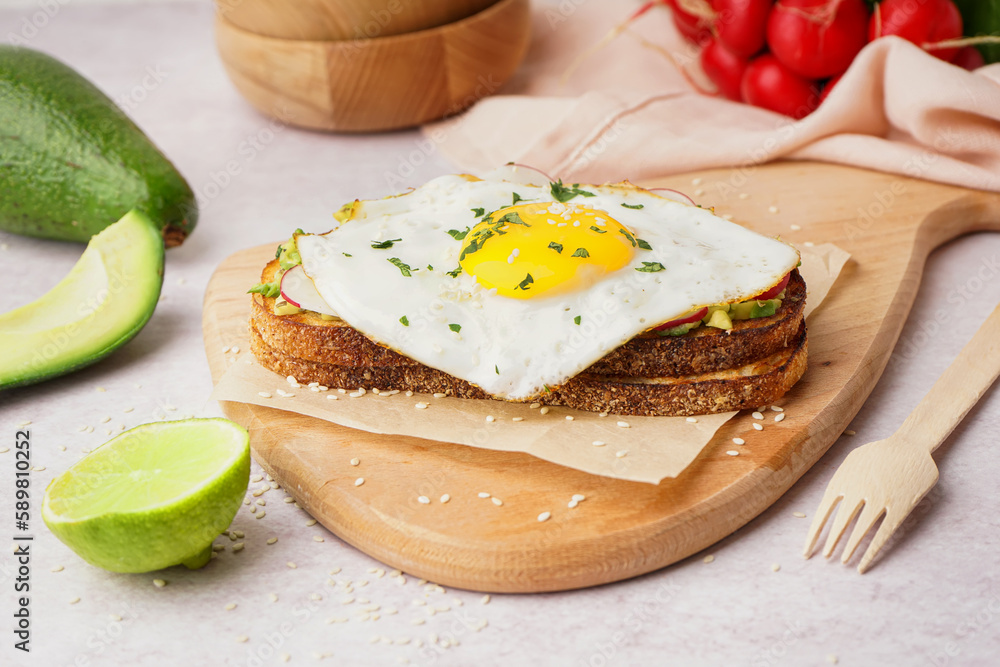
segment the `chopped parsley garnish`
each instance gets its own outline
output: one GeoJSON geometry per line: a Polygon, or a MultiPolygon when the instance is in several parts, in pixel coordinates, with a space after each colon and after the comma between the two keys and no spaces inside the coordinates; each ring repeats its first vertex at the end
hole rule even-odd
{"type": "Polygon", "coordinates": [[[401,272],[404,277],[411,277],[411,267],[405,263],[398,258],[394,257],[387,260],[398,268],[401,272]]]}
{"type": "Polygon", "coordinates": [[[497,365],[495,365],[495,372],[498,376],[500,373],[497,365]]]}
{"type": "Polygon", "coordinates": [[[603,230],[596,226],[591,226],[590,229],[591,230],[601,234],[607,233],[607,230],[603,230]]]}
{"type": "Polygon", "coordinates": [[[633,248],[637,246],[637,242],[635,237],[629,232],[623,228],[619,228],[619,232],[625,236],[630,242],[633,248]]]}
{"type": "MultiPolygon", "coordinates": [[[[530,227],[520,216],[517,212],[511,211],[495,221],[491,218],[492,214],[487,215],[482,221],[487,225],[477,229],[471,236],[462,250],[459,259],[460,263],[468,255],[481,249],[489,238],[508,233],[502,228],[508,224],[515,224],[530,227]]],[[[459,237],[449,231],[456,239],[465,239],[465,234],[459,237]]]]}
{"type": "Polygon", "coordinates": [[[627,203],[622,203],[621,206],[626,208],[635,209],[641,209],[645,208],[643,204],[637,204],[631,205],[627,203]]]}
{"type": "Polygon", "coordinates": [[[387,249],[393,247],[394,243],[401,241],[403,239],[390,239],[384,241],[374,242],[376,241],[371,242],[371,247],[374,249],[387,249]]]}
{"type": "Polygon", "coordinates": [[[348,257],[352,257],[354,256],[346,252],[342,252],[343,256],[348,257]]]}
{"type": "Polygon", "coordinates": [[[458,334],[461,330],[461,325],[454,323],[452,323],[448,325],[448,326],[450,330],[458,334]]]}
{"type": "Polygon", "coordinates": [[[518,194],[519,193],[514,192],[512,198],[512,206],[517,204],[519,201],[523,201],[522,197],[518,194]]]}
{"type": "Polygon", "coordinates": [[[534,282],[534,280],[530,273],[527,273],[525,279],[520,282],[515,289],[528,290],[530,285],[534,282]]]}
{"type": "Polygon", "coordinates": [[[636,237],[636,241],[639,248],[646,250],[652,250],[651,246],[644,240],[636,237]]]}
{"type": "Polygon", "coordinates": [[[582,320],[582,316],[578,315],[579,316],[574,317],[574,322],[576,325],[580,325],[582,320]]]}
{"type": "Polygon", "coordinates": [[[548,248],[555,250],[557,253],[561,253],[563,250],[563,245],[555,242],[551,242],[548,244],[548,248]]]}
{"type": "Polygon", "coordinates": [[[404,326],[409,326],[409,322],[407,317],[405,315],[400,318],[399,317],[399,322],[404,326]]]}
{"type": "Polygon", "coordinates": [[[462,267],[460,266],[455,269],[446,273],[453,278],[457,278],[458,276],[462,271],[462,267]]]}
{"type": "Polygon", "coordinates": [[[497,224],[509,223],[530,227],[520,216],[517,212],[511,211],[506,214],[497,220],[497,224]]]}
{"type": "MultiPolygon", "coordinates": [[[[468,226],[464,231],[455,230],[453,229],[446,232],[456,240],[464,240],[471,229],[468,226]]],[[[483,211],[483,209],[472,209],[475,211],[483,211]]]]}
{"type": "Polygon", "coordinates": [[[275,298],[279,296],[281,292],[280,286],[280,282],[276,281],[275,282],[263,283],[258,284],[249,289],[247,293],[257,293],[263,295],[264,297],[275,298]]]}
{"type": "Polygon", "coordinates": [[[581,247],[576,249],[572,255],[572,257],[588,258],[590,255],[586,249],[581,247]]]}
{"type": "Polygon", "coordinates": [[[434,270],[432,265],[428,264],[427,266],[427,270],[429,271],[433,271],[434,270]]]}
{"type": "Polygon", "coordinates": [[[481,217],[485,215],[485,209],[483,208],[474,208],[470,209],[474,214],[477,217],[481,217]]]}
{"type": "Polygon", "coordinates": [[[657,262],[646,262],[642,262],[643,266],[635,269],[636,271],[643,272],[649,272],[649,273],[662,271],[666,269],[661,263],[657,262]]]}
{"type": "Polygon", "coordinates": [[[571,185],[573,186],[564,185],[560,179],[556,182],[550,182],[550,191],[553,197],[558,201],[564,203],[577,196],[594,197],[594,193],[579,189],[579,183],[571,185]]]}

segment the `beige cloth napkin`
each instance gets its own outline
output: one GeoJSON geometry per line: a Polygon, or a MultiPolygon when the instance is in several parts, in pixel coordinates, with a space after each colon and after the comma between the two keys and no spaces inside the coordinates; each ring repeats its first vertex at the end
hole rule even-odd
{"type": "Polygon", "coordinates": [[[498,95],[482,100],[463,115],[425,127],[425,134],[460,167],[475,174],[510,161],[527,164],[572,182],[632,181],[707,168],[759,164],[780,158],[834,162],[981,189],[1000,191],[1000,63],[969,72],[940,61],[904,40],[890,37],[866,46],[821,108],[799,123],[765,110],[697,93],[655,45],[697,69],[697,52],[679,38],[666,11],[652,11],[607,47],[584,61],[562,86],[559,81],[575,57],[589,48],[639,4],[567,1],[536,4],[532,47],[518,75],[498,95]]]}

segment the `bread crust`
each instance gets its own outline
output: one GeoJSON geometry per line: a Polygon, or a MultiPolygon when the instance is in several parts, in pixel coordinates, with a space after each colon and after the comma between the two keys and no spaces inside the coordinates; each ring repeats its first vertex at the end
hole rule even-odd
{"type": "MultiPolygon", "coordinates": [[[[733,328],[727,331],[703,326],[679,337],[662,337],[653,332],[648,332],[634,338],[595,363],[587,371],[592,373],[646,378],[677,377],[735,368],[776,353],[787,347],[797,333],[802,322],[806,293],[806,286],[797,269],[792,272],[782,305],[773,316],[733,322],[733,328]]],[[[318,314],[306,311],[292,315],[274,316],[274,299],[254,293],[251,308],[251,322],[266,345],[298,359],[332,365],[365,368],[420,366],[419,362],[376,343],[339,319],[325,320],[318,314]]],[[[279,267],[275,259],[264,268],[262,282],[271,282],[279,267]]]]}

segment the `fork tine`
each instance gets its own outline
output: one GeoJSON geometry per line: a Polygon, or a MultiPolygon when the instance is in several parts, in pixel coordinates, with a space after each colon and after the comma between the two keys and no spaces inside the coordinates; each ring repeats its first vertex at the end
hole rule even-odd
{"type": "Polygon", "coordinates": [[[841,500],[842,496],[833,490],[832,483],[827,488],[817,510],[809,529],[803,553],[804,558],[810,558],[821,533],[823,527],[839,501],[841,500]]]}
{"type": "Polygon", "coordinates": [[[841,562],[846,564],[851,558],[860,542],[884,513],[886,509],[870,503],[866,503],[858,519],[854,529],[846,544],[842,555],[841,562]]]}
{"type": "Polygon", "coordinates": [[[848,501],[845,497],[841,502],[836,516],[830,530],[823,552],[824,557],[829,558],[847,527],[862,508],[865,502],[863,499],[858,499],[856,503],[852,505],[848,505],[848,501]]]}
{"type": "Polygon", "coordinates": [[[909,510],[901,513],[887,511],[886,516],[861,560],[858,567],[858,573],[864,574],[878,553],[901,524],[909,513],[909,510]]]}

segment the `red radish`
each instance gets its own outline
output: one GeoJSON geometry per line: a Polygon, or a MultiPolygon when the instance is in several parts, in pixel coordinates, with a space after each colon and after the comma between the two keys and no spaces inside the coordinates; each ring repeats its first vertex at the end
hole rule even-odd
{"type": "Polygon", "coordinates": [[[685,2],[685,0],[663,0],[670,8],[674,23],[680,33],[690,41],[696,44],[701,44],[711,37],[711,6],[704,0],[695,3],[685,2]],[[686,11],[681,4],[696,8],[703,5],[703,10],[696,14],[686,11]]]}
{"type": "Polygon", "coordinates": [[[685,324],[695,322],[703,318],[708,312],[708,308],[704,307],[684,317],[669,321],[654,328],[655,331],[663,331],[685,324]]]}
{"type": "Polygon", "coordinates": [[[772,0],[711,0],[712,8],[718,13],[713,24],[717,40],[737,56],[746,59],[761,51],[764,46],[767,20],[773,4],[772,0]]]}
{"type": "Polygon", "coordinates": [[[793,72],[801,77],[816,79],[828,78],[844,72],[867,41],[868,11],[863,0],[778,0],[769,16],[767,27],[767,41],[773,55],[793,72]]]}
{"type": "Polygon", "coordinates": [[[751,61],[744,74],[741,89],[745,101],[753,105],[771,110],[798,119],[805,117],[815,109],[818,104],[817,90],[814,82],[798,76],[771,54],[764,54],[751,61]]]}
{"type": "Polygon", "coordinates": [[[312,280],[305,273],[301,265],[296,265],[283,274],[280,285],[282,298],[294,307],[330,315],[336,315],[335,311],[331,308],[318,292],[312,280]]]}
{"type": "Polygon", "coordinates": [[[654,188],[647,190],[650,192],[666,193],[662,195],[665,198],[694,206],[696,205],[693,199],[679,191],[667,188],[654,188]]]}
{"type": "Polygon", "coordinates": [[[784,277],[777,285],[755,297],[756,300],[763,301],[775,298],[784,290],[788,283],[790,278],[790,273],[784,276],[784,277]]]}
{"type": "Polygon", "coordinates": [[[706,75],[718,88],[721,94],[732,101],[742,101],[742,95],[740,90],[742,78],[748,62],[735,54],[719,41],[714,39],[709,41],[703,49],[700,56],[702,67],[706,75]]]}
{"type": "Polygon", "coordinates": [[[882,36],[896,35],[914,43],[940,59],[950,62],[959,53],[959,48],[933,48],[934,43],[961,38],[963,29],[961,14],[951,0],[884,0],[878,6],[870,21],[868,34],[870,41],[882,36]]]}
{"type": "Polygon", "coordinates": [[[952,62],[956,65],[965,69],[971,71],[983,66],[985,62],[984,58],[979,50],[973,46],[966,46],[959,51],[952,62]]]}
{"type": "Polygon", "coordinates": [[[835,85],[840,81],[843,76],[843,73],[829,80],[825,85],[819,99],[821,105],[826,99],[832,91],[835,85]]]}

